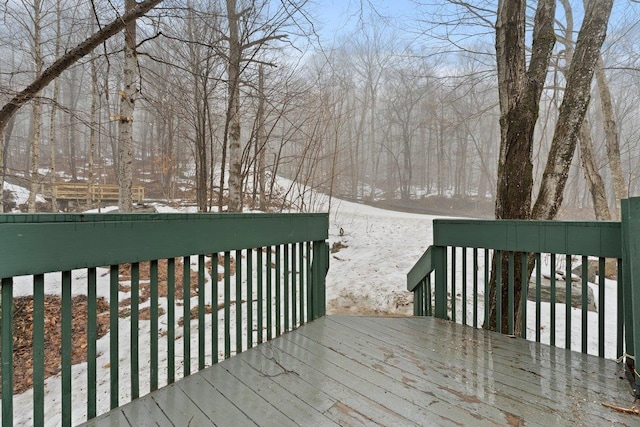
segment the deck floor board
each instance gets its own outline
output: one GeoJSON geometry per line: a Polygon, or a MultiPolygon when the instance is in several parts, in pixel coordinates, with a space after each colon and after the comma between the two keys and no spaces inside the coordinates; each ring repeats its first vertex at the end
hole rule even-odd
{"type": "Polygon", "coordinates": [[[601,404],[606,403],[628,408],[634,405],[633,391],[625,379],[622,366],[612,361],[531,342],[431,318],[389,318],[329,316],[305,325],[295,331],[258,346],[90,421],[86,425],[244,425],[284,426],[289,425],[385,425],[389,426],[434,425],[473,425],[484,426],[507,425],[640,425],[640,418],[606,408],[601,404]]]}

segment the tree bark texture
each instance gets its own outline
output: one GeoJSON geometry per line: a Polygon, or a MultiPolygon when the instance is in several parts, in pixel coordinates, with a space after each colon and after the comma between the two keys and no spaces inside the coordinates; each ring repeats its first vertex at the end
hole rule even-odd
{"type": "MultiPolygon", "coordinates": [[[[540,0],[535,14],[531,57],[528,70],[526,68],[525,30],[526,18],[526,0],[503,0],[499,2],[496,29],[496,54],[498,73],[501,139],[499,157],[495,215],[497,219],[530,219],[533,182],[532,154],[534,130],[538,117],[540,100],[552,52],[556,39],[554,31],[555,0],[540,0]]],[[[503,284],[508,283],[508,273],[507,254],[500,259],[494,254],[489,300],[489,324],[484,327],[495,331],[497,327],[497,308],[496,263],[500,261],[502,269],[501,280],[503,284]]],[[[515,264],[514,289],[515,313],[520,313],[522,285],[521,262],[521,255],[517,255],[515,264]]],[[[503,332],[506,332],[508,317],[508,286],[502,286],[501,291],[503,332]]],[[[519,332],[518,321],[515,326],[519,332]]]]}
{"type": "Polygon", "coordinates": [[[565,91],[554,133],[538,196],[532,211],[532,218],[550,220],[555,218],[563,199],[563,194],[582,124],[589,103],[592,79],[602,44],[606,36],[606,31],[612,7],[613,0],[588,1],[586,8],[584,20],[577,39],[576,48],[569,69],[565,91]]]}
{"type": "MultiPolygon", "coordinates": [[[[31,156],[30,189],[27,205],[29,213],[36,213],[36,196],[38,192],[40,183],[39,172],[41,144],[42,124],[42,102],[38,99],[33,99],[32,123],[33,131],[31,145],[31,156]]],[[[41,20],[41,4],[40,0],[34,0],[33,5],[33,52],[35,77],[36,79],[42,74],[43,64],[42,48],[41,46],[42,42],[41,37],[42,33],[41,20]]]]}
{"type": "Polygon", "coordinates": [[[612,98],[605,72],[601,54],[600,54],[596,63],[595,74],[604,124],[606,151],[612,176],[615,201],[615,218],[620,218],[620,200],[628,197],[628,189],[623,174],[621,165],[620,146],[616,120],[615,119],[612,98]]]}
{"type": "MultiPolygon", "coordinates": [[[[136,84],[137,76],[136,33],[136,21],[132,20],[125,28],[124,39],[125,43],[124,52],[124,87],[120,95],[120,113],[118,117],[119,129],[119,142],[118,146],[119,160],[118,165],[119,197],[118,206],[120,212],[129,212],[133,211],[132,190],[134,151],[133,126],[135,103],[137,92],[136,84]]],[[[125,9],[128,13],[135,8],[137,0],[125,0],[125,9]]]]}
{"type": "Polygon", "coordinates": [[[239,15],[236,10],[236,0],[226,0],[229,28],[228,94],[229,99],[227,119],[229,124],[228,129],[229,155],[229,177],[228,181],[229,191],[228,212],[240,212],[242,208],[242,160],[240,114],[240,66],[242,47],[239,37],[239,15]]]}
{"type": "Polygon", "coordinates": [[[579,144],[581,161],[584,174],[590,194],[591,194],[594,207],[594,212],[597,220],[611,220],[611,215],[607,200],[604,183],[595,163],[593,152],[593,144],[589,122],[585,119],[580,129],[579,144]]]}

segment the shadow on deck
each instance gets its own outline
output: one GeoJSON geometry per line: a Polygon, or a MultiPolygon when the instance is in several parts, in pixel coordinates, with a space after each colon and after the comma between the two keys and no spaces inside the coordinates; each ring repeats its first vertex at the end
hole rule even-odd
{"type": "Polygon", "coordinates": [[[624,376],[623,367],[613,361],[535,343],[428,317],[396,318],[380,318],[329,316],[317,320],[267,343],[260,345],[92,420],[85,424],[89,426],[124,425],[232,426],[261,425],[270,426],[373,425],[399,426],[414,425],[512,425],[639,425],[640,417],[606,408],[603,403],[629,408],[634,402],[632,390],[624,376]]]}

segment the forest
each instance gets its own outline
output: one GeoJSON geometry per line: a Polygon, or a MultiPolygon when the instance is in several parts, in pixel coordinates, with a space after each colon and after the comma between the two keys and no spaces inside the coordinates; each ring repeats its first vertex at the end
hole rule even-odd
{"type": "MultiPolygon", "coordinates": [[[[287,210],[314,211],[314,194],[368,202],[389,201],[471,200],[493,210],[500,186],[501,117],[506,116],[500,86],[508,85],[497,62],[506,45],[500,39],[499,13],[505,3],[489,0],[433,2],[416,0],[400,12],[374,1],[331,3],[347,12],[338,24],[325,13],[326,6],[306,0],[143,1],[13,0],[0,4],[0,107],[0,183],[5,183],[2,210],[38,212],[93,208],[99,202],[89,193],[94,185],[118,185],[120,211],[133,210],[132,186],[144,186],[145,200],[161,200],[197,206],[197,211],[287,210]],[[83,183],[87,196],[82,203],[71,204],[36,196],[63,183],[83,183]],[[18,207],[6,184],[20,185],[30,190],[29,202],[18,207]],[[25,96],[25,91],[45,77],[48,82],[25,96]],[[77,53],[87,40],[95,47],[77,53]]],[[[638,194],[640,63],[640,4],[630,0],[619,0],[613,5],[604,40],[590,72],[594,75],[585,102],[585,118],[568,162],[560,217],[616,219],[618,199],[638,194]]],[[[532,193],[539,190],[566,99],[571,65],[592,2],[564,0],[553,2],[552,31],[555,37],[539,87],[539,106],[532,124],[531,157],[532,193]]],[[[541,7],[523,8],[523,65],[536,59],[536,30],[541,7]]]]}

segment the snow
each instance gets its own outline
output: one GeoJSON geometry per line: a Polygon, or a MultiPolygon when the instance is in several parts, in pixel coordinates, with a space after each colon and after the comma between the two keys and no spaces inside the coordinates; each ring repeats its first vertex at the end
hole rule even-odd
{"type": "MultiPolygon", "coordinates": [[[[29,190],[23,187],[11,184],[5,181],[3,184],[3,188],[5,191],[9,191],[13,193],[14,199],[17,206],[28,203],[29,190]]],[[[47,201],[40,195],[36,195],[36,201],[43,203],[47,201]]]]}
{"type": "MultiPolygon", "coordinates": [[[[364,205],[334,199],[331,203],[329,238],[329,246],[340,243],[346,247],[330,255],[330,268],[327,278],[327,312],[348,314],[411,315],[413,295],[406,291],[406,274],[432,242],[433,216],[382,210],[364,205]]],[[[129,402],[130,324],[128,319],[119,319],[120,403],[129,402]]],[[[109,410],[109,334],[98,341],[98,414],[109,410]]],[[[87,364],[73,365],[73,424],[86,420],[86,386],[87,364]]],[[[61,388],[59,375],[46,380],[45,425],[60,425],[61,388]]],[[[607,319],[607,357],[615,358],[616,283],[607,280],[607,299],[604,305],[607,319]]],[[[150,322],[141,320],[139,329],[141,370],[141,396],[150,389],[148,367],[145,363],[150,360],[150,322]]],[[[15,425],[32,425],[32,391],[14,397],[15,425]]],[[[183,360],[183,328],[176,327],[176,353],[177,367],[176,378],[182,378],[183,360]]],[[[160,386],[166,385],[166,334],[161,334],[159,345],[160,386]]],[[[556,345],[564,346],[564,331],[565,307],[558,304],[556,345]]],[[[100,268],[98,272],[98,294],[108,299],[109,279],[108,270],[100,268]]],[[[197,366],[197,321],[191,321],[191,365],[193,371],[197,366]]],[[[548,303],[542,303],[542,324],[543,342],[548,342],[550,326],[550,308],[548,303]]],[[[60,293],[60,273],[46,276],[46,293],[60,293]]],[[[32,292],[30,278],[17,278],[15,288],[18,295],[32,292]]],[[[74,293],[82,293],[84,288],[74,283],[86,283],[86,271],[73,271],[74,293]]],[[[535,303],[529,302],[528,337],[535,337],[535,303]]],[[[235,307],[231,309],[231,348],[235,350],[235,307]]],[[[573,328],[579,332],[581,323],[581,311],[572,309],[573,328]]],[[[597,353],[597,333],[589,333],[589,352],[597,353]]],[[[205,345],[207,365],[212,360],[210,336],[207,332],[205,345]]],[[[156,204],[158,212],[179,212],[173,208],[156,204]]],[[[573,349],[580,349],[580,333],[574,333],[573,349]]],[[[165,313],[159,320],[161,331],[166,331],[167,318],[165,313]]],[[[326,206],[328,200],[314,200],[314,207],[326,206]]],[[[183,316],[183,307],[176,305],[176,320],[183,316]]],[[[461,319],[462,301],[458,294],[456,306],[461,319]]],[[[590,325],[597,320],[597,313],[588,313],[590,325]]],[[[197,270],[197,257],[191,257],[191,270],[197,270]]],[[[224,350],[223,334],[220,330],[218,348],[224,350]]],[[[217,302],[209,299],[210,292],[206,292],[206,303],[216,306],[217,302]]],[[[468,267],[468,283],[472,283],[473,268],[468,267]]],[[[210,328],[212,315],[207,315],[205,327],[210,328]]],[[[120,299],[129,298],[129,292],[120,292],[120,299]]],[[[219,286],[218,301],[222,300],[222,282],[219,286]]],[[[166,312],[167,303],[165,298],[159,299],[166,312]]],[[[246,320],[246,303],[242,303],[242,313],[246,320]]],[[[232,283],[231,300],[235,299],[235,287],[232,283]]],[[[197,305],[197,297],[191,299],[191,308],[197,305]]],[[[472,314],[471,304],[467,304],[469,319],[472,314]]],[[[206,276],[208,290],[211,279],[207,271],[206,276]]],[[[458,265],[459,284],[463,272],[458,265]]],[[[480,273],[485,261],[480,259],[480,273]]],[[[246,336],[246,325],[241,333],[246,336]]],[[[149,301],[140,306],[149,306],[149,301]]],[[[468,300],[472,301],[470,291],[468,300]]]]}

